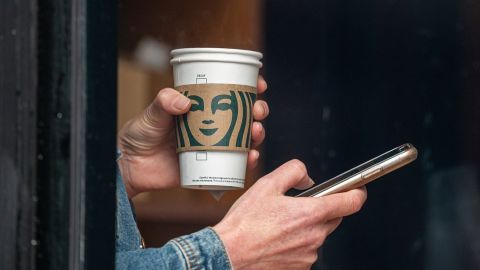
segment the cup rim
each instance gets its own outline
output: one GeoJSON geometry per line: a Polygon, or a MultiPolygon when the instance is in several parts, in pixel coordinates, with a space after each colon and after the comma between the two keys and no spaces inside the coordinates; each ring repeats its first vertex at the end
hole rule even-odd
{"type": "Polygon", "coordinates": [[[232,54],[236,54],[250,56],[260,59],[263,57],[263,54],[259,52],[251,50],[237,49],[229,48],[225,48],[203,47],[193,47],[191,48],[183,48],[173,49],[171,52],[171,56],[174,57],[181,54],[192,53],[217,53],[232,54]]]}
{"type": "Polygon", "coordinates": [[[201,47],[197,48],[181,48],[172,50],[170,54],[171,54],[172,58],[169,62],[173,65],[188,62],[227,62],[247,64],[255,65],[255,66],[259,67],[263,66],[260,60],[263,56],[262,53],[250,50],[237,49],[225,48],[206,48],[201,47]],[[225,58],[225,56],[220,56],[226,54],[233,56],[230,58],[225,58]],[[204,55],[210,53],[213,55],[204,55]]]}

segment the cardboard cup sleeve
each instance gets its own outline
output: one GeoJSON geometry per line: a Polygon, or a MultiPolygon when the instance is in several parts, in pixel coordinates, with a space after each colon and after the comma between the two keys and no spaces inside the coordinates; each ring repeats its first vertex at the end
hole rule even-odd
{"type": "Polygon", "coordinates": [[[229,84],[192,84],[178,86],[176,89],[191,100],[191,107],[189,112],[183,115],[176,117],[176,128],[177,152],[210,150],[221,151],[240,151],[247,152],[250,148],[253,105],[256,99],[257,91],[255,87],[243,85],[229,84]]]}

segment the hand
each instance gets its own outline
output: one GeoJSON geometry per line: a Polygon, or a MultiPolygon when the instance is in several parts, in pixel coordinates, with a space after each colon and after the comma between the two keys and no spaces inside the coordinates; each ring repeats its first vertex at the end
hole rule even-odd
{"type": "Polygon", "coordinates": [[[232,263],[235,269],[308,269],[317,259],[317,249],[321,246],[328,235],[333,232],[340,223],[343,216],[349,215],[359,211],[366,199],[366,189],[364,188],[317,198],[295,197],[284,196],[285,192],[292,187],[303,189],[314,184],[308,175],[304,164],[297,160],[293,160],[284,164],[271,173],[258,180],[243,196],[238,199],[221,222],[213,227],[223,241],[232,263]]]}
{"type": "MultiPolygon", "coordinates": [[[[179,186],[179,172],[178,157],[176,150],[174,116],[183,114],[189,111],[191,105],[189,99],[172,88],[161,89],[154,101],[137,117],[127,122],[118,135],[118,147],[123,152],[118,164],[125,184],[127,193],[130,198],[141,192],[155,189],[179,186]]],[[[252,147],[256,147],[264,141],[265,131],[260,121],[268,117],[269,109],[267,103],[261,100],[257,100],[253,107],[252,142],[252,147]]],[[[251,169],[256,166],[259,156],[259,151],[252,149],[248,153],[247,168],[251,169]]],[[[257,85],[258,94],[265,92],[268,86],[263,78],[259,77],[257,85]]]]}

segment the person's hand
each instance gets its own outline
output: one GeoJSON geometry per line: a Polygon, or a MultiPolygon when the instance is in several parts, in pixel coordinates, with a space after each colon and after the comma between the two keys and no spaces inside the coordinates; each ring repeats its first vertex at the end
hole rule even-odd
{"type": "Polygon", "coordinates": [[[293,187],[300,189],[305,189],[313,184],[303,163],[297,160],[292,160],[282,165],[274,171],[258,180],[245,194],[236,201],[222,221],[213,227],[223,242],[235,269],[308,269],[317,259],[317,250],[323,243],[326,237],[340,224],[342,217],[352,214],[360,210],[367,197],[366,188],[362,188],[318,198],[301,197],[297,198],[283,195],[287,190],[293,187]]]}
{"type": "MultiPolygon", "coordinates": [[[[170,87],[160,90],[154,101],[140,115],[126,123],[118,135],[118,146],[122,153],[118,161],[129,199],[141,192],[155,189],[179,186],[179,174],[178,157],[176,150],[174,116],[183,114],[189,111],[191,104],[189,99],[170,87]]],[[[261,100],[257,100],[253,107],[252,142],[252,147],[256,147],[264,141],[265,131],[260,121],[268,117],[269,109],[267,103],[261,100]]],[[[250,170],[256,166],[259,156],[259,152],[253,148],[248,155],[247,166],[250,170]]],[[[265,92],[268,86],[263,78],[259,77],[257,85],[258,94],[265,92]]]]}

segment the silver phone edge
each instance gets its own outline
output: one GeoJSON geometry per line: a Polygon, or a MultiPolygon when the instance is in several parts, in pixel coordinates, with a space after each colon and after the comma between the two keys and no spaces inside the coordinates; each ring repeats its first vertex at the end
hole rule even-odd
{"type": "Polygon", "coordinates": [[[362,186],[387,174],[412,162],[417,158],[418,152],[416,148],[413,145],[409,144],[410,148],[404,152],[399,154],[369,168],[359,173],[354,175],[350,178],[345,180],[340,183],[329,188],[323,190],[309,197],[319,197],[341,192],[358,187],[362,186]],[[379,173],[374,175],[370,175],[367,179],[366,175],[370,172],[377,170],[378,169],[382,169],[379,173]]]}

